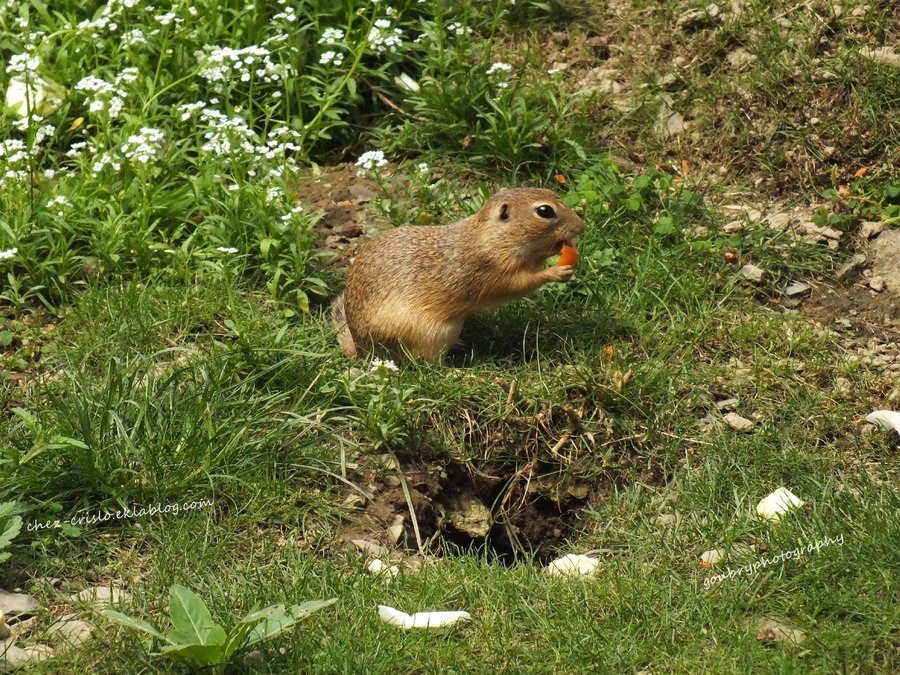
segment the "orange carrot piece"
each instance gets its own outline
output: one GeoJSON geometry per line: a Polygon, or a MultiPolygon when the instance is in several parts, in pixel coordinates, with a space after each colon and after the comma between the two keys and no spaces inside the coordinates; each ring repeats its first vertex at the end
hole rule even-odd
{"type": "Polygon", "coordinates": [[[578,253],[576,248],[567,244],[563,244],[561,250],[559,259],[556,265],[563,266],[572,266],[576,265],[578,258],[578,253]]]}

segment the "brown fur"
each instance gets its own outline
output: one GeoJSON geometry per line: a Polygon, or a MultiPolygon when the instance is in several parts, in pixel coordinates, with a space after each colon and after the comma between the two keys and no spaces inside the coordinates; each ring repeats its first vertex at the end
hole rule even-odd
{"type": "Polygon", "coordinates": [[[521,188],[501,190],[487,201],[478,212],[463,220],[443,226],[403,227],[384,232],[361,249],[348,272],[345,292],[334,304],[332,319],[341,330],[338,341],[348,358],[361,357],[370,354],[385,358],[400,358],[406,353],[433,361],[457,341],[465,318],[474,312],[526,296],[547,282],[567,282],[575,266],[543,267],[555,243],[569,241],[584,231],[584,222],[550,190],[521,188]],[[536,210],[541,204],[551,206],[557,215],[552,218],[540,217],[536,210]]]}

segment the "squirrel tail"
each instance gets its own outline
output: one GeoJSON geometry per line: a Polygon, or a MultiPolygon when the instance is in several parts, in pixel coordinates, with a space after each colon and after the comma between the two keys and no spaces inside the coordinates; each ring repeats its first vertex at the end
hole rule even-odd
{"type": "Polygon", "coordinates": [[[347,358],[356,358],[357,354],[357,348],[346,322],[344,303],[344,297],[342,293],[333,303],[331,309],[330,316],[333,327],[339,331],[338,336],[338,342],[347,358]]]}

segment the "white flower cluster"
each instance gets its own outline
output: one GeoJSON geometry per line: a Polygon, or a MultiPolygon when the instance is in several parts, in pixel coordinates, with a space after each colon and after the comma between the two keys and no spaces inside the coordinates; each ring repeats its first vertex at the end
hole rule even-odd
{"type": "Polygon", "coordinates": [[[467,34],[472,35],[472,28],[464,27],[460,24],[455,22],[446,26],[447,32],[454,34],[457,36],[462,36],[467,34]]]}
{"type": "Polygon", "coordinates": [[[15,247],[7,250],[0,251],[0,259],[8,259],[13,257],[18,251],[19,248],[15,247]]]}
{"type": "Polygon", "coordinates": [[[133,29],[123,34],[121,42],[124,47],[134,47],[141,46],[147,43],[147,38],[141,28],[133,28],[133,29]]]}
{"type": "Polygon", "coordinates": [[[329,50],[325,52],[321,55],[319,63],[323,65],[327,65],[332,62],[336,67],[342,65],[344,56],[341,53],[329,50]]]}
{"type": "Polygon", "coordinates": [[[238,153],[255,154],[256,147],[252,141],[256,140],[256,135],[247,125],[244,119],[239,117],[230,118],[216,110],[205,108],[201,111],[201,119],[208,124],[209,129],[204,135],[206,142],[201,146],[201,150],[208,153],[219,155],[231,155],[238,153]]]}
{"type": "MultiPolygon", "coordinates": [[[[486,72],[486,76],[491,76],[499,72],[502,75],[508,74],[513,69],[511,65],[503,62],[497,62],[492,64],[490,68],[486,72]]],[[[496,83],[498,88],[508,88],[508,82],[502,80],[496,83]]]]}
{"type": "Polygon", "coordinates": [[[125,82],[133,82],[136,78],[137,69],[131,68],[118,77],[115,84],[109,83],[102,79],[92,75],[85,77],[75,85],[75,89],[93,95],[89,104],[89,112],[98,113],[106,112],[110,119],[116,119],[122,111],[127,93],[116,85],[125,82]]]}
{"type": "Polygon", "coordinates": [[[384,360],[377,358],[372,358],[370,372],[378,372],[383,373],[386,371],[398,371],[399,369],[393,360],[384,360]]]}
{"type": "Polygon", "coordinates": [[[204,65],[199,73],[200,77],[220,85],[236,78],[242,82],[249,82],[254,75],[268,83],[279,81],[290,75],[290,67],[277,64],[271,61],[271,52],[263,47],[251,46],[241,49],[234,49],[227,47],[214,47],[207,45],[203,51],[197,51],[195,55],[204,65]]]}
{"type": "Polygon", "coordinates": [[[161,130],[150,127],[142,127],[138,134],[131,135],[121,147],[121,154],[133,164],[148,164],[155,160],[165,138],[164,134],[161,130]]]}
{"type": "Polygon", "coordinates": [[[297,205],[288,213],[280,217],[284,223],[288,224],[303,212],[303,205],[297,205]]]}
{"type": "Polygon", "coordinates": [[[55,206],[60,207],[56,214],[62,218],[65,214],[65,209],[69,207],[73,206],[72,202],[67,199],[64,195],[58,195],[52,200],[48,203],[48,206],[55,206]]]}
{"type": "Polygon", "coordinates": [[[36,75],[41,62],[40,57],[27,53],[13,55],[10,58],[6,70],[7,73],[13,75],[17,74],[32,75],[36,75]]]}
{"type": "MultiPolygon", "coordinates": [[[[326,28],[319,39],[318,44],[322,45],[335,46],[340,45],[340,41],[345,37],[344,31],[336,28],[326,28]]],[[[319,63],[323,65],[327,65],[331,63],[335,66],[340,66],[343,62],[344,56],[340,51],[328,50],[323,53],[320,58],[319,63]]]]}
{"type": "Polygon", "coordinates": [[[368,42],[374,49],[376,53],[384,53],[385,51],[396,52],[397,48],[402,46],[402,30],[398,28],[392,29],[390,20],[386,19],[375,20],[375,24],[371,29],[368,36],[368,42]]]}
{"type": "Polygon", "coordinates": [[[317,44],[330,45],[336,45],[346,36],[343,30],[335,28],[326,28],[319,39],[317,44]]]}
{"type": "Polygon", "coordinates": [[[28,157],[27,148],[24,142],[18,139],[8,139],[0,143],[0,159],[8,166],[27,162],[28,157]]]}
{"type": "Polygon", "coordinates": [[[487,70],[486,74],[489,76],[497,72],[505,72],[507,73],[512,71],[512,66],[506,63],[498,62],[491,65],[491,67],[487,70]]]}
{"type": "MultiPolygon", "coordinates": [[[[384,166],[388,163],[382,151],[368,151],[359,157],[355,166],[359,166],[366,170],[370,170],[384,166]]],[[[361,170],[358,175],[362,173],[361,170]]]]}
{"type": "Polygon", "coordinates": [[[140,0],[110,0],[100,14],[100,16],[93,20],[87,20],[80,22],[77,26],[77,31],[83,33],[90,33],[91,38],[98,39],[101,31],[108,30],[111,32],[118,30],[118,23],[116,20],[120,18],[126,9],[131,9],[138,5],[140,0]]]}

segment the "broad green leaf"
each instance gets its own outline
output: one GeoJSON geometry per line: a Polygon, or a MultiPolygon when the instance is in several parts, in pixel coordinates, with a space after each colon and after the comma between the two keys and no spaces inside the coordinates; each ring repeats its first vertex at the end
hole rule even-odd
{"type": "Polygon", "coordinates": [[[238,622],[242,624],[246,623],[251,624],[266,618],[276,612],[285,612],[285,605],[282,603],[278,604],[274,604],[264,608],[251,612],[238,622]]]}
{"type": "Polygon", "coordinates": [[[217,644],[188,644],[184,645],[165,645],[161,648],[161,652],[167,655],[172,656],[179,657],[186,660],[192,661],[204,666],[216,664],[224,660],[222,647],[217,644]]]}
{"type": "Polygon", "coordinates": [[[188,588],[175,584],[170,589],[170,614],[172,622],[177,632],[184,636],[188,642],[201,645],[221,645],[225,642],[226,636],[225,631],[217,624],[213,620],[208,609],[202,600],[188,588]]]}
{"type": "Polygon", "coordinates": [[[142,631],[154,636],[163,641],[171,641],[153,626],[147,622],[124,614],[115,610],[106,609],[99,612],[108,619],[114,622],[132,629],[142,631]]]}
{"type": "Polygon", "coordinates": [[[0,519],[4,518],[12,514],[15,510],[17,506],[17,502],[13,501],[6,502],[0,503],[0,519]]]}
{"type": "Polygon", "coordinates": [[[292,616],[284,612],[279,612],[271,615],[259,623],[252,629],[246,642],[247,646],[275,637],[297,622],[292,616]]]}
{"type": "Polygon", "coordinates": [[[332,605],[337,602],[337,598],[330,598],[332,599],[324,600],[307,601],[297,605],[293,605],[291,609],[291,614],[295,619],[300,620],[313,613],[328,606],[332,605]]]}
{"type": "Polygon", "coordinates": [[[236,625],[228,636],[222,648],[223,654],[223,660],[229,660],[232,656],[242,644],[248,634],[253,628],[252,623],[245,623],[241,622],[236,625]]]}
{"type": "Polygon", "coordinates": [[[12,516],[6,524],[3,531],[0,534],[0,548],[3,548],[9,545],[14,537],[18,534],[21,528],[22,520],[20,516],[12,516]]]}

